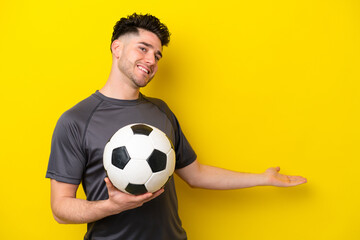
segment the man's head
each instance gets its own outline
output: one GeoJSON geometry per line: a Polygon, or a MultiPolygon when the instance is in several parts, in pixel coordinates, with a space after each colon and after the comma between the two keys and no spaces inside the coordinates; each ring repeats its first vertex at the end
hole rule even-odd
{"type": "Polygon", "coordinates": [[[115,25],[112,39],[111,48],[113,59],[112,71],[117,76],[116,79],[120,79],[122,83],[125,83],[134,88],[139,88],[147,85],[156,74],[158,67],[158,62],[162,56],[162,47],[168,44],[170,34],[166,26],[159,21],[156,17],[149,15],[141,15],[133,14],[126,18],[122,18],[115,25]]]}
{"type": "MultiPolygon", "coordinates": [[[[139,29],[143,29],[151,32],[155,34],[160,40],[162,46],[167,46],[170,40],[170,33],[166,25],[160,22],[158,18],[149,14],[144,15],[135,13],[125,18],[121,18],[116,24],[112,35],[111,44],[115,40],[121,36],[130,33],[135,33],[135,34],[139,33],[139,29]]],[[[112,50],[110,46],[111,52],[112,50]]]]}

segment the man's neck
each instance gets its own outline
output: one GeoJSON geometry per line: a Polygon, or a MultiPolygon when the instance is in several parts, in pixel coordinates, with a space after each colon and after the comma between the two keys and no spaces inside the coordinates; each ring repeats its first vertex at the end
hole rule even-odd
{"type": "Polygon", "coordinates": [[[140,89],[138,88],[128,84],[128,82],[120,80],[122,76],[120,76],[112,71],[106,83],[103,88],[99,90],[99,92],[108,97],[117,99],[126,100],[135,100],[139,98],[139,95],[140,89]]]}
{"type": "Polygon", "coordinates": [[[123,89],[127,87],[126,86],[119,88],[111,87],[111,86],[106,84],[103,88],[98,91],[107,97],[112,98],[124,100],[135,100],[139,98],[139,89],[135,90],[133,89],[127,90],[123,89]]]}

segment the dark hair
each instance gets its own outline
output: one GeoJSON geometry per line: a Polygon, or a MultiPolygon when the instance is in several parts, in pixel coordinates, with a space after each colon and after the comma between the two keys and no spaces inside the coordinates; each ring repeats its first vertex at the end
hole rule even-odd
{"type": "MultiPolygon", "coordinates": [[[[161,42],[162,46],[167,46],[170,40],[170,33],[166,25],[160,22],[160,20],[154,16],[147,14],[145,15],[133,13],[133,14],[126,17],[127,18],[122,18],[115,24],[114,29],[112,36],[111,43],[118,38],[123,35],[129,33],[138,33],[140,28],[151,32],[157,35],[161,42]]],[[[110,45],[110,49],[112,52],[111,47],[110,45]]]]}

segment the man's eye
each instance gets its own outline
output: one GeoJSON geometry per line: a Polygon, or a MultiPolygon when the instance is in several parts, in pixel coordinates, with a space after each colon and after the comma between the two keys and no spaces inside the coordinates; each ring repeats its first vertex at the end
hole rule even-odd
{"type": "Polygon", "coordinates": [[[146,51],[146,49],[142,47],[140,47],[140,50],[144,52],[146,51]]]}

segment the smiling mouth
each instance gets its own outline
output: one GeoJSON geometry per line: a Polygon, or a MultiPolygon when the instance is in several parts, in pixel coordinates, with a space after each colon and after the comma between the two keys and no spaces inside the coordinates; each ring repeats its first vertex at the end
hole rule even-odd
{"type": "Polygon", "coordinates": [[[150,72],[150,71],[143,67],[139,65],[137,67],[142,71],[147,74],[151,73],[150,72]]]}

